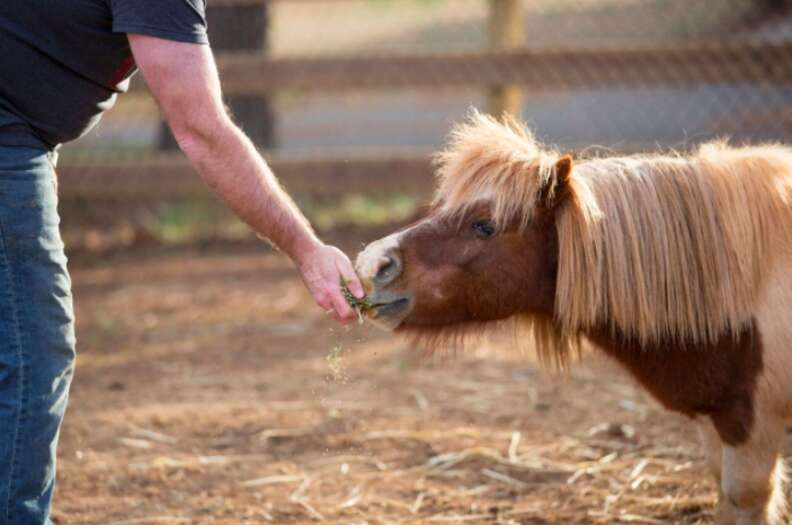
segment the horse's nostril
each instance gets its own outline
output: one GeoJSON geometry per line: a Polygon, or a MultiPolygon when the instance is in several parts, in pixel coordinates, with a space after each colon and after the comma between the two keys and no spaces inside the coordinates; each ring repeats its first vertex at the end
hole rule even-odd
{"type": "Polygon", "coordinates": [[[389,256],[386,256],[381,259],[375,278],[380,281],[383,281],[387,279],[389,273],[394,267],[395,263],[393,258],[389,256]]]}
{"type": "Polygon", "coordinates": [[[397,278],[401,272],[401,264],[397,256],[390,254],[389,255],[383,256],[378,267],[374,280],[381,284],[386,284],[391,282],[397,278]]]}

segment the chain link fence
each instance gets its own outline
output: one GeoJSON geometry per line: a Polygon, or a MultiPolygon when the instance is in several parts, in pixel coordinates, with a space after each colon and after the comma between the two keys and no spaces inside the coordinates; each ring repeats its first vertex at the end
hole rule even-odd
{"type": "MultiPolygon", "coordinates": [[[[513,74],[531,80],[523,88],[522,116],[547,140],[572,149],[597,144],[624,151],[662,146],[680,147],[717,136],[729,136],[737,140],[785,140],[792,130],[791,78],[772,78],[775,68],[790,69],[792,34],[792,17],[786,0],[577,0],[527,0],[519,2],[523,38],[519,47],[540,54],[529,70],[513,74]],[[648,64],[625,71],[618,56],[609,61],[608,53],[644,51],[648,64]],[[752,46],[751,52],[712,62],[712,49],[728,50],[741,45],[752,46]],[[685,47],[685,60],[652,60],[652,52],[685,47]],[[581,51],[582,55],[552,57],[555,51],[581,51]],[[696,58],[696,47],[709,51],[696,58]]],[[[487,108],[487,88],[475,76],[493,77],[476,58],[476,53],[490,49],[487,29],[492,0],[285,0],[266,2],[210,2],[210,34],[219,56],[246,54],[275,61],[290,61],[289,78],[301,77],[301,81],[274,86],[271,93],[230,96],[237,117],[262,147],[276,151],[308,153],[347,152],[363,149],[434,148],[441,144],[450,123],[461,117],[470,105],[487,108]],[[449,76],[462,75],[467,79],[443,78],[442,69],[424,79],[412,79],[409,61],[389,72],[389,61],[436,56],[442,63],[442,54],[470,56],[470,67],[456,67],[449,76]],[[354,77],[403,74],[406,80],[391,87],[374,79],[350,78],[348,83],[328,83],[326,67],[341,64],[344,57],[383,61],[377,67],[345,74],[354,77]]],[[[171,147],[162,137],[159,113],[144,91],[126,94],[97,130],[64,150],[65,157],[101,158],[128,153],[151,155],[171,147]]]]}

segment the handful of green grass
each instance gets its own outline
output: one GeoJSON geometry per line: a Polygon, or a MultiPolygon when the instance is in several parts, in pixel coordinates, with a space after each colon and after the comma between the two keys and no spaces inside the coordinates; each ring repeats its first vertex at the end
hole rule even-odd
{"type": "Polygon", "coordinates": [[[352,294],[348,287],[347,281],[342,278],[340,283],[342,292],[346,300],[351,307],[355,309],[358,314],[359,320],[362,324],[364,314],[373,309],[373,305],[366,296],[361,299],[359,299],[352,294]]]}

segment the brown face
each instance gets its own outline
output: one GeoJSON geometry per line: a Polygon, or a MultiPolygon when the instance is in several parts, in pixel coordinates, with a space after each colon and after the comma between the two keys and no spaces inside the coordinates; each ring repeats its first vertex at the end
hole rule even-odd
{"type": "Polygon", "coordinates": [[[552,211],[538,210],[526,231],[519,232],[516,223],[499,228],[490,221],[490,205],[486,202],[479,202],[463,217],[449,217],[436,210],[425,219],[403,230],[369,245],[358,257],[357,269],[366,286],[369,300],[375,305],[371,317],[389,329],[428,330],[503,319],[520,312],[541,312],[552,314],[558,251],[552,211]]]}

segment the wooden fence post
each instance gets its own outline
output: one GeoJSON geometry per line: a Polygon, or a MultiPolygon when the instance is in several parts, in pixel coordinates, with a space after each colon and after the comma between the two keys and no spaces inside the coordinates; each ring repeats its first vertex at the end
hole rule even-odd
{"type": "MultiPolygon", "coordinates": [[[[206,13],[211,45],[215,54],[226,52],[266,53],[268,46],[269,14],[266,1],[248,1],[212,6],[210,1],[206,13]]],[[[268,95],[233,95],[224,97],[235,121],[259,148],[269,149],[275,147],[274,124],[274,114],[268,95]]],[[[160,149],[167,150],[177,149],[177,145],[166,123],[162,123],[160,138],[160,149]]]]}
{"type": "MultiPolygon", "coordinates": [[[[490,48],[494,50],[505,50],[519,48],[524,44],[524,23],[522,13],[521,0],[489,0],[489,16],[488,39],[490,48]]],[[[495,85],[490,88],[489,99],[489,112],[497,117],[506,112],[519,117],[522,106],[522,94],[518,85],[495,85]]]]}

